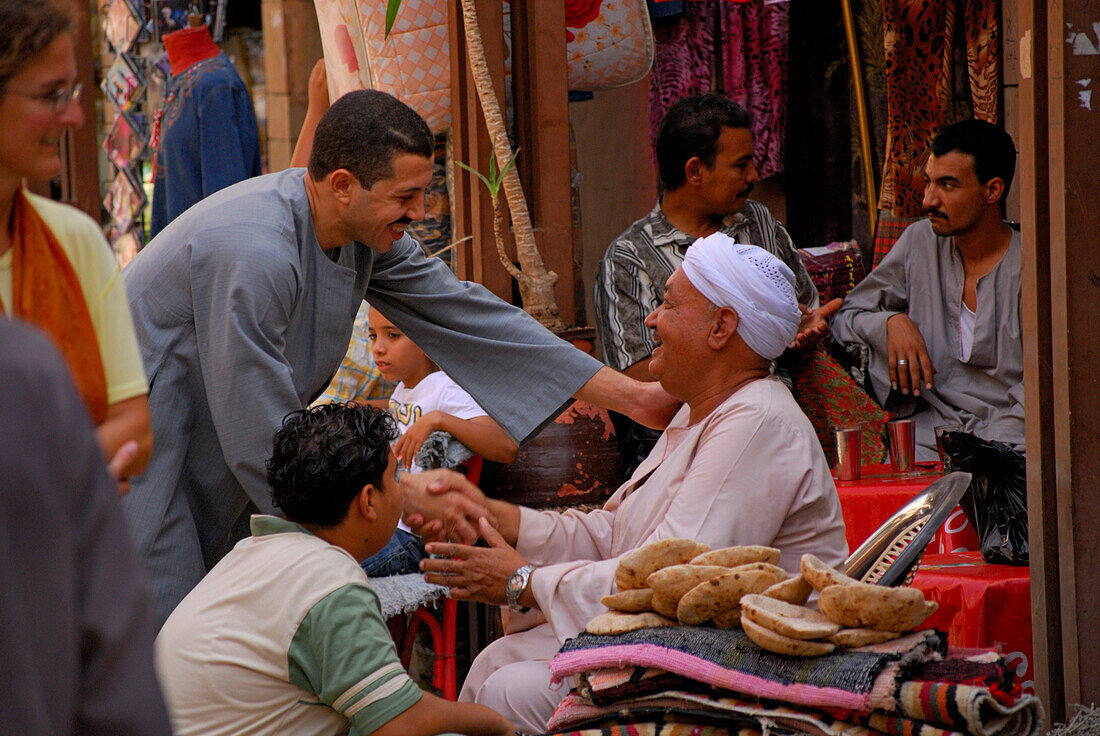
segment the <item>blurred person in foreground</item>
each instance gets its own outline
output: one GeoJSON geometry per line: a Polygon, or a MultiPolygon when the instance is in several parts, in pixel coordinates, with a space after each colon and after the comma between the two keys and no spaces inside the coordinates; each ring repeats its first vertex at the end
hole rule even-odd
{"type": "Polygon", "coordinates": [[[794,341],[802,315],[795,297],[793,274],[779,259],[758,247],[732,243],[727,235],[716,233],[694,243],[664,286],[662,302],[645,320],[657,338],[649,368],[667,392],[685,402],[648,457],[601,509],[587,513],[538,511],[487,498],[462,476],[438,470],[407,478],[409,523],[428,536],[439,529],[427,513],[417,520],[418,506],[435,492],[458,490],[471,502],[484,506],[499,525],[477,520],[489,548],[429,542],[427,552],[444,557],[421,562],[427,581],[450,586],[451,597],[508,605],[518,613],[530,607],[542,616],[524,619],[534,628],[509,634],[489,645],[474,661],[459,699],[485,704],[509,718],[521,730],[540,733],[568,688],[551,685],[547,664],[567,638],[576,636],[595,615],[605,610],[599,599],[615,591],[615,573],[620,557],[652,541],[685,537],[719,548],[736,545],[767,545],[781,549],[779,565],[796,572],[803,553],[813,553],[835,568],[843,564],[847,550],[840,504],[827,463],[813,428],[785,385],[771,373],[771,362],[794,341]]]}
{"type": "Polygon", "coordinates": [[[24,187],[25,180],[43,181],[56,177],[63,167],[58,145],[65,132],[84,124],[79,99],[83,90],[77,79],[71,11],[60,0],[5,0],[0,6],[0,224],[0,314],[25,320],[52,336],[64,356],[94,424],[96,435],[105,456],[113,459],[128,441],[137,442],[137,453],[128,452],[121,477],[141,473],[152,450],[147,383],[122,279],[111,249],[103,237],[99,224],[73,207],[35,195],[24,187]]]}
{"type": "Polygon", "coordinates": [[[18,321],[0,321],[0,490],[0,733],[27,736],[168,736],[171,730],[153,667],[154,618],[138,557],[130,541],[112,479],[109,475],[85,405],[61,356],[45,335],[18,321]]]}

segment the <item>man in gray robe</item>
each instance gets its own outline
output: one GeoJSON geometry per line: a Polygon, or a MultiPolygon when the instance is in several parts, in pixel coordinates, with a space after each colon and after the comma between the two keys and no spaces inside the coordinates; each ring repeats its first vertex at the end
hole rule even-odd
{"type": "Polygon", "coordinates": [[[432,174],[433,137],[423,120],[402,102],[375,90],[348,93],[330,108],[318,125],[307,174],[299,168],[249,180],[216,193],[177,218],[127,266],[124,275],[149,382],[155,448],[146,473],[134,480],[124,503],[146,565],[162,620],[236,541],[246,535],[250,512],[273,513],[264,467],[274,433],[287,413],[305,407],[322,392],[345,354],[357,309],[364,299],[382,312],[474,397],[517,442],[536,434],[575,395],[592,403],[633,412],[653,425],[667,422],[676,408],[671,398],[618,374],[549,333],[521,310],[509,306],[478,285],[459,281],[438,259],[428,259],[403,228],[424,215],[423,194],[432,174]]]}
{"type": "Polygon", "coordinates": [[[28,326],[0,318],[0,502],[0,688],[0,733],[24,736],[168,736],[172,731],[153,667],[154,618],[136,552],[131,544],[117,496],[118,488],[111,479],[89,415],[67,365],[49,338],[28,326]]]}
{"type": "Polygon", "coordinates": [[[935,137],[926,170],[924,204],[929,218],[910,225],[882,262],[850,293],[832,323],[833,336],[842,343],[862,343],[870,348],[869,376],[876,396],[896,416],[910,415],[915,422],[918,460],[936,460],[935,426],[958,425],[984,439],[999,440],[1024,451],[1024,421],[1021,325],[1021,235],[1003,222],[1003,206],[1015,169],[1015,146],[1006,132],[991,124],[971,119],[945,128],[935,137]]]}

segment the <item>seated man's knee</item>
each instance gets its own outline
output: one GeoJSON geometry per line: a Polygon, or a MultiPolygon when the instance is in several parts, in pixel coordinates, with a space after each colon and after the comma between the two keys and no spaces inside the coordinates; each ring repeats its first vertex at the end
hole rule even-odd
{"type": "Polygon", "coordinates": [[[502,667],[489,676],[474,695],[474,702],[491,708],[501,714],[520,730],[530,732],[544,732],[554,710],[568,692],[567,683],[551,684],[548,661],[523,661],[502,667]]]}

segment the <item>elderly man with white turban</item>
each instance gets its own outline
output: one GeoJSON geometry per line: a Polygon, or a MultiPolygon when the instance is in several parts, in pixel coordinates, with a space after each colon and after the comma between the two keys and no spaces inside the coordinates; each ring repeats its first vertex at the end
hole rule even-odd
{"type": "MultiPolygon", "coordinates": [[[[567,638],[577,635],[592,617],[605,610],[599,599],[615,591],[615,571],[620,557],[645,544],[665,538],[690,538],[717,548],[735,545],[768,545],[781,549],[780,566],[796,572],[802,553],[813,553],[835,567],[848,555],[841,510],[830,472],[812,426],[783,383],[769,373],[771,363],[795,337],[801,315],[793,289],[794,277],[788,266],[761,248],[733,243],[721,233],[696,241],[666,284],[663,302],[646,318],[659,340],[650,368],[667,392],[685,402],[646,461],[602,508],[588,513],[536,511],[486,497],[457,474],[435,474],[431,493],[457,492],[483,506],[498,524],[478,520],[487,548],[432,541],[427,551],[441,557],[422,562],[428,581],[450,585],[452,597],[534,610],[519,618],[534,626],[495,641],[475,659],[460,698],[491,706],[523,731],[544,732],[548,718],[568,688],[551,684],[547,663],[567,638]]],[[[421,486],[408,490],[406,511],[415,514],[428,497],[421,486]]],[[[421,527],[426,534],[438,530],[438,520],[421,527]]],[[[423,474],[411,482],[424,483],[433,477],[423,474]]]]}

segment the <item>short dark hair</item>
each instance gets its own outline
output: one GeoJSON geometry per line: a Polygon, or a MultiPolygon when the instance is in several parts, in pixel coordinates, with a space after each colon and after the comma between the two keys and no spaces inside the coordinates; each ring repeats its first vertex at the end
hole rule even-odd
{"type": "Polygon", "coordinates": [[[377,90],[358,90],[347,93],[336,101],[322,117],[317,126],[308,165],[309,174],[314,181],[319,181],[335,170],[346,169],[352,173],[363,187],[370,188],[374,183],[391,175],[393,158],[400,153],[412,153],[431,159],[434,154],[434,139],[425,121],[410,107],[391,95],[377,90]]]}
{"type": "Polygon", "coordinates": [[[9,80],[61,35],[72,31],[72,13],[69,7],[57,0],[4,0],[0,5],[0,94],[4,91],[9,80]]]}
{"type": "Polygon", "coordinates": [[[291,521],[325,528],[337,525],[345,519],[351,502],[367,483],[381,490],[384,472],[388,464],[391,443],[398,435],[396,423],[389,414],[369,406],[360,406],[350,402],[325,404],[289,413],[273,438],[273,453],[267,464],[267,478],[273,492],[273,502],[291,521]]]}
{"type": "Polygon", "coordinates": [[[1011,136],[1001,128],[991,123],[975,119],[971,119],[952,124],[941,130],[934,138],[931,149],[932,154],[939,157],[952,152],[967,154],[973,158],[975,170],[979,182],[983,184],[994,178],[1001,178],[1005,185],[1000,202],[1005,203],[1014,176],[1017,152],[1011,136]]]}
{"type": "Polygon", "coordinates": [[[684,97],[673,104],[660,123],[656,137],[655,146],[659,177],[662,190],[667,191],[678,189],[686,181],[685,165],[693,157],[698,157],[708,168],[713,166],[718,152],[718,144],[721,133],[725,128],[746,129],[750,127],[750,118],[747,112],[741,105],[719,94],[708,93],[684,97]]]}

